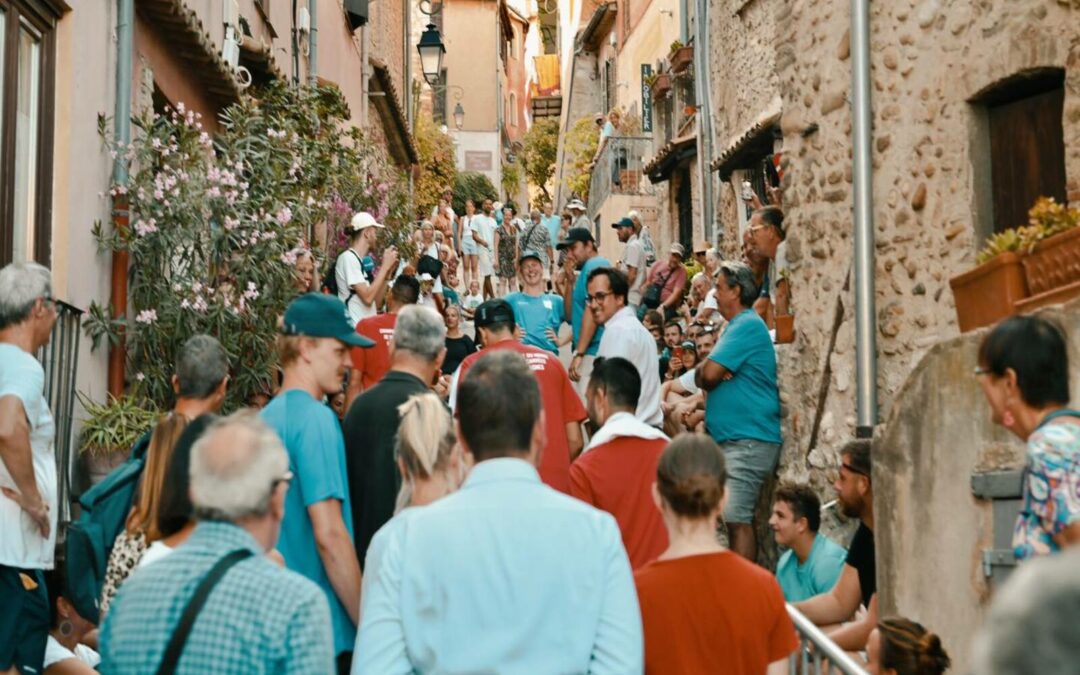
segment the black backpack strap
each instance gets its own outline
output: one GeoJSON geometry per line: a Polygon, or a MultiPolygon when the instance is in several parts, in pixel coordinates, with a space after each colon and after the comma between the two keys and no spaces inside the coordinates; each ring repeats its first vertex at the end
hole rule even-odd
{"type": "Polygon", "coordinates": [[[231,552],[217,562],[200,582],[188,603],[171,637],[157,671],[157,675],[171,675],[175,671],[189,635],[199,613],[216,584],[233,565],[253,555],[250,549],[239,549],[231,552]]]}

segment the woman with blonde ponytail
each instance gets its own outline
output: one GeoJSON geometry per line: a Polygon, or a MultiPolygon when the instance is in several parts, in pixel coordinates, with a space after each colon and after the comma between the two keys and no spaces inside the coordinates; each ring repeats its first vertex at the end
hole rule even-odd
{"type": "Polygon", "coordinates": [[[375,533],[367,552],[362,583],[361,614],[367,589],[378,580],[381,557],[387,541],[396,529],[402,527],[416,507],[425,506],[457,490],[465,478],[466,466],[450,414],[442,400],[435,393],[428,392],[415,395],[399,406],[400,424],[394,450],[402,479],[402,486],[398,496],[394,517],[375,533]]]}

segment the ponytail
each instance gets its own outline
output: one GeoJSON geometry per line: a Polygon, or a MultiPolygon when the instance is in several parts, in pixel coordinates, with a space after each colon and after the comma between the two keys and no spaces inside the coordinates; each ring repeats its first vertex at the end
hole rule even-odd
{"type": "Polygon", "coordinates": [[[146,463],[135,504],[126,524],[126,529],[129,534],[143,533],[148,544],[161,538],[158,522],[158,515],[163,487],[174,448],[180,436],[190,421],[186,416],[173,412],[159,418],[153,430],[146,454],[146,463]]]}
{"type": "Polygon", "coordinates": [[[451,455],[457,439],[454,430],[451,417],[442,401],[433,393],[428,392],[412,396],[398,407],[400,422],[394,451],[404,466],[404,473],[395,511],[400,511],[411,500],[413,481],[429,479],[448,468],[451,455]]]}

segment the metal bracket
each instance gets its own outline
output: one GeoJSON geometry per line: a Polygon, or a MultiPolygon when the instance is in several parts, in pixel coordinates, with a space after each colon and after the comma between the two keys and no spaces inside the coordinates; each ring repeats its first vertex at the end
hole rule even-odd
{"type": "Polygon", "coordinates": [[[982,552],[982,564],[984,576],[987,578],[993,577],[993,567],[1014,567],[1018,564],[1012,550],[1008,549],[984,549],[982,552]]]}

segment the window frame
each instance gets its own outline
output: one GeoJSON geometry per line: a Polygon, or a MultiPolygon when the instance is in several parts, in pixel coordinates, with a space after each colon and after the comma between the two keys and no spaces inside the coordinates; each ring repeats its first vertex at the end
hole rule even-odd
{"type": "Polygon", "coordinates": [[[0,0],[0,9],[5,13],[4,34],[0,36],[0,49],[4,50],[3,69],[0,85],[2,89],[2,103],[0,109],[0,176],[5,177],[0,183],[0,267],[15,259],[14,240],[15,178],[18,78],[18,38],[23,21],[40,34],[40,62],[38,86],[39,95],[36,144],[34,222],[30,225],[33,229],[33,260],[47,266],[51,263],[52,236],[54,133],[55,108],[56,30],[57,21],[68,8],[61,0],[0,0]]]}

